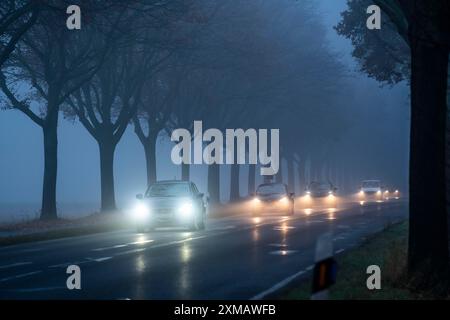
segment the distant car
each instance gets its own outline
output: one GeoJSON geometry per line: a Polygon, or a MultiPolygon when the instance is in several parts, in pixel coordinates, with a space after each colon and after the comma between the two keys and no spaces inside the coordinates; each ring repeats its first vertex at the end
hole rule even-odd
{"type": "Polygon", "coordinates": [[[358,195],[361,201],[368,201],[372,200],[381,201],[385,199],[386,199],[386,195],[384,191],[380,180],[365,180],[363,181],[362,182],[361,187],[358,195]]]}
{"type": "Polygon", "coordinates": [[[252,214],[255,216],[260,215],[266,213],[283,213],[287,215],[294,215],[294,193],[289,193],[286,185],[281,183],[265,183],[258,186],[254,197],[252,201],[253,203],[252,214]]]}
{"type": "Polygon", "coordinates": [[[331,207],[335,208],[337,205],[337,199],[336,195],[337,189],[333,184],[329,182],[319,181],[313,181],[306,187],[305,195],[301,198],[303,207],[309,207],[307,208],[318,207],[331,207]]]}
{"type": "Polygon", "coordinates": [[[133,212],[136,226],[138,232],[143,232],[148,229],[151,229],[162,226],[180,226],[187,227],[192,230],[201,230],[205,228],[206,212],[206,202],[204,199],[204,194],[199,192],[196,186],[193,182],[173,180],[174,181],[160,181],[155,183],[150,186],[144,195],[140,194],[136,196],[139,201],[133,212]]]}
{"type": "Polygon", "coordinates": [[[327,197],[331,195],[335,195],[337,188],[333,186],[330,182],[311,182],[307,188],[306,193],[308,195],[315,198],[320,198],[327,197]]]}
{"type": "Polygon", "coordinates": [[[395,187],[387,188],[389,187],[384,187],[382,191],[384,200],[396,200],[400,199],[400,194],[399,190],[394,188],[395,187]]]}

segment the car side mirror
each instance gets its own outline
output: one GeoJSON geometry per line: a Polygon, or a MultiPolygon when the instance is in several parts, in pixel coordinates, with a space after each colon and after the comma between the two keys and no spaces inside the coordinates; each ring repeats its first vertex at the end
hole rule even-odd
{"type": "Polygon", "coordinates": [[[144,198],[143,194],[137,194],[136,197],[136,199],[141,200],[144,198]]]}

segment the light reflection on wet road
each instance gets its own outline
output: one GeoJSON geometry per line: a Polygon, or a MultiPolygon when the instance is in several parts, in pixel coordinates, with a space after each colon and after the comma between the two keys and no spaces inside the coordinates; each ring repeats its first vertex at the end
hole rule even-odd
{"type": "Polygon", "coordinates": [[[362,205],[355,203],[344,209],[300,209],[292,216],[269,216],[253,217],[246,215],[209,220],[206,231],[190,232],[172,228],[157,229],[153,232],[141,234],[128,230],[33,243],[0,248],[0,299],[214,299],[248,299],[256,296],[295,274],[307,276],[313,262],[316,238],[326,232],[333,232],[335,252],[341,252],[358,244],[367,236],[382,229],[388,224],[407,218],[407,207],[402,201],[362,205]],[[69,290],[65,288],[67,276],[66,267],[71,264],[78,264],[82,271],[82,290],[69,290]]]}

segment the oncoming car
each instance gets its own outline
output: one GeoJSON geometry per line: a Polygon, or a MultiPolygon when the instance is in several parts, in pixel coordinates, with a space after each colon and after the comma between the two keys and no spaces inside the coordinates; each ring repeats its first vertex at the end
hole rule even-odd
{"type": "Polygon", "coordinates": [[[252,209],[252,213],[255,217],[264,213],[283,213],[287,215],[294,215],[294,194],[288,192],[286,185],[281,183],[265,183],[258,186],[254,197],[252,201],[253,202],[252,209]]]}
{"type": "Polygon", "coordinates": [[[315,181],[310,183],[306,189],[305,195],[302,199],[303,205],[310,208],[319,206],[324,207],[332,207],[332,208],[336,207],[337,203],[336,193],[337,189],[332,183],[319,181],[315,181]]]}
{"type": "Polygon", "coordinates": [[[191,182],[174,180],[172,181],[160,181],[155,183],[150,186],[144,195],[140,194],[136,196],[139,201],[133,211],[134,219],[136,226],[137,232],[143,232],[148,229],[150,230],[162,226],[180,226],[187,227],[191,230],[201,230],[205,228],[206,212],[206,204],[204,200],[204,194],[199,192],[195,184],[191,182]]]}
{"type": "Polygon", "coordinates": [[[362,182],[360,190],[358,194],[359,199],[361,202],[372,201],[382,201],[386,199],[387,193],[388,192],[383,191],[383,189],[380,180],[364,180],[362,182]]]}

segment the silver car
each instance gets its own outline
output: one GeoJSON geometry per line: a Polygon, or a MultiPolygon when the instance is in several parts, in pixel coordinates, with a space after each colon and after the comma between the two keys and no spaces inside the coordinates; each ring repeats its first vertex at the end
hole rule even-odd
{"type": "Polygon", "coordinates": [[[205,228],[206,212],[206,202],[204,199],[204,194],[199,192],[195,184],[188,181],[182,181],[174,180],[172,181],[160,181],[155,183],[150,186],[144,195],[139,194],[135,197],[140,201],[133,211],[136,227],[138,232],[143,232],[148,229],[151,230],[157,227],[166,226],[181,226],[189,228],[191,230],[201,230],[205,228]]]}

